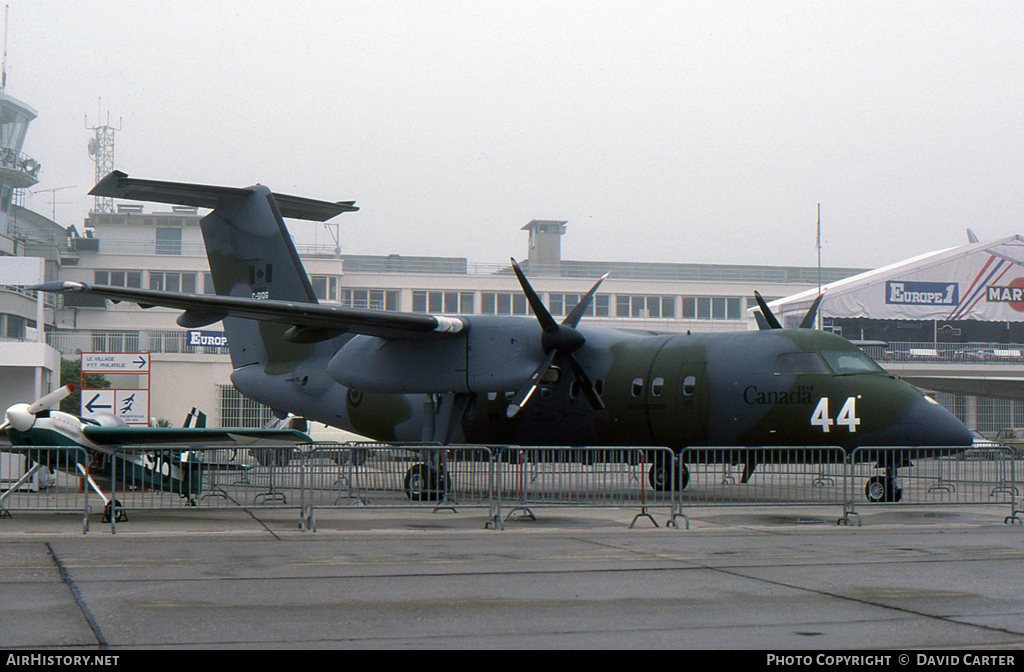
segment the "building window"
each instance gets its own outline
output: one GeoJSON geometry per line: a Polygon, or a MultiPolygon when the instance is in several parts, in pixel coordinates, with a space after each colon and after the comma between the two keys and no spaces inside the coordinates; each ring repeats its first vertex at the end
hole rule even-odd
{"type": "Polygon", "coordinates": [[[682,297],[682,319],[688,319],[739,320],[743,318],[742,309],[742,299],[738,297],[682,297]]]}
{"type": "Polygon", "coordinates": [[[474,310],[474,292],[414,290],[413,295],[413,312],[426,312],[434,314],[472,314],[474,310]]]}
{"type": "Polygon", "coordinates": [[[24,340],[25,334],[26,320],[19,316],[8,314],[6,318],[5,337],[18,340],[24,340]]]}
{"type": "Polygon", "coordinates": [[[341,305],[354,308],[363,308],[375,310],[385,310],[398,311],[398,290],[364,289],[342,289],[340,296],[341,305]]]}
{"type": "Polygon", "coordinates": [[[220,385],[221,427],[238,427],[257,428],[264,427],[274,419],[270,408],[253,400],[247,398],[242,395],[231,385],[220,385]]]}
{"type": "Polygon", "coordinates": [[[701,320],[711,320],[711,297],[698,297],[696,301],[697,303],[697,318],[701,320]]]}
{"type": "Polygon", "coordinates": [[[675,296],[652,296],[618,295],[616,299],[617,307],[617,316],[621,317],[644,318],[675,318],[675,296]]]}
{"type": "Polygon", "coordinates": [[[311,275],[310,282],[317,300],[335,302],[339,301],[339,276],[311,275]]]}
{"type": "Polygon", "coordinates": [[[156,254],[161,255],[181,255],[182,251],[181,240],[181,228],[156,228],[156,254]]]}
{"type": "Polygon", "coordinates": [[[532,314],[525,296],[521,293],[496,292],[482,292],[481,297],[481,314],[508,315],[523,315],[532,314]]]}
{"type": "Polygon", "coordinates": [[[196,290],[196,273],[160,272],[150,272],[149,274],[149,289],[154,290],[194,294],[196,290]]]}
{"type": "Polygon", "coordinates": [[[95,284],[134,288],[142,289],[142,271],[113,270],[95,270],[94,277],[95,284]]]}
{"type": "Polygon", "coordinates": [[[726,319],[726,301],[725,297],[712,297],[712,319],[718,320],[722,320],[726,319]]]}
{"type": "MultiPolygon", "coordinates": [[[[585,294],[571,294],[549,293],[549,312],[554,316],[561,316],[570,314],[585,296],[585,294]]],[[[595,295],[581,317],[607,317],[609,310],[609,295],[595,295]]]]}

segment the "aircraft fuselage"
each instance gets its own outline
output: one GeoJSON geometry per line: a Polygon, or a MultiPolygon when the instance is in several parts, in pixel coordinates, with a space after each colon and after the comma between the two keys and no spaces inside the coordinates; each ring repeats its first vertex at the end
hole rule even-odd
{"type": "MultiPolygon", "coordinates": [[[[843,337],[806,329],[709,334],[657,334],[580,326],[587,343],[576,353],[607,407],[596,412],[583,396],[564,362],[555,359],[556,370],[515,418],[506,417],[513,387],[502,381],[523,379],[521,371],[537,364],[530,359],[524,366],[522,356],[508,357],[518,368],[507,375],[501,371],[502,362],[487,359],[487,341],[474,340],[475,318],[463,318],[469,327],[464,338],[430,344],[431,357],[420,357],[434,372],[423,384],[436,384],[439,374],[469,400],[451,442],[484,444],[602,446],[668,446],[676,451],[695,446],[957,446],[970,445],[970,433],[951,414],[913,387],[885,372],[843,337]]],[[[319,344],[318,353],[288,373],[269,375],[259,366],[236,370],[233,380],[242,393],[278,409],[286,410],[382,441],[430,441],[432,429],[438,422],[443,394],[386,394],[343,385],[336,378],[347,379],[338,361],[357,361],[345,351],[369,352],[365,336],[319,344]]],[[[521,340],[525,352],[539,352],[539,327],[527,318],[510,331],[508,318],[502,318],[507,340],[521,340]]],[[[392,385],[403,374],[396,368],[380,378],[392,385]]],[[[358,374],[372,387],[370,364],[358,374]]],[[[423,377],[411,371],[410,385],[423,377]]],[[[484,334],[490,322],[480,320],[484,334]]]]}

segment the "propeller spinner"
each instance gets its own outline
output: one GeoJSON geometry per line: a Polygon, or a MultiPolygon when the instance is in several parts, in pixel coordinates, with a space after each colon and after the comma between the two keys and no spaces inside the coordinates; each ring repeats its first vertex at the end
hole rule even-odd
{"type": "Polygon", "coordinates": [[[584,369],[573,353],[585,344],[585,337],[575,328],[588,308],[598,287],[608,277],[607,273],[599,279],[560,324],[556,322],[530,284],[516,261],[511,259],[512,266],[527,299],[543,330],[542,339],[542,348],[546,355],[544,360],[531,376],[526,385],[519,390],[507,408],[507,417],[514,417],[527,402],[536,389],[544,375],[557,357],[565,357],[581,390],[594,410],[603,410],[605,406],[584,369]]]}
{"type": "Polygon", "coordinates": [[[37,414],[42,411],[52,409],[73,392],[75,388],[73,384],[68,384],[42,397],[31,404],[22,403],[13,405],[7,409],[4,423],[0,425],[0,432],[10,426],[19,431],[28,431],[34,425],[37,414]]]}

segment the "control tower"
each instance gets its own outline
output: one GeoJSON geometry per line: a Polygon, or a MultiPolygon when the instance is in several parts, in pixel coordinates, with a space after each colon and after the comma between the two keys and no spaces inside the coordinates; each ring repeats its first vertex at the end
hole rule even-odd
{"type": "Polygon", "coordinates": [[[549,220],[532,220],[520,229],[529,232],[529,269],[533,274],[560,276],[561,258],[561,237],[565,234],[567,221],[549,220]]]}
{"type": "Polygon", "coordinates": [[[0,90],[0,235],[15,237],[10,220],[11,207],[15,200],[16,190],[29,188],[37,184],[40,164],[22,152],[23,145],[30,122],[37,117],[36,111],[27,105],[7,95],[0,90]]]}

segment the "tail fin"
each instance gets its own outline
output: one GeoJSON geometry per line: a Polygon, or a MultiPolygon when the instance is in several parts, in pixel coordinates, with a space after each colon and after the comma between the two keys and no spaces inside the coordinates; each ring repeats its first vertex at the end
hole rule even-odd
{"type": "MultiPolygon", "coordinates": [[[[322,222],[339,214],[359,210],[350,202],[328,202],[272,193],[267,187],[259,185],[245,188],[234,188],[134,179],[114,170],[90,191],[90,195],[196,206],[214,210],[200,221],[216,294],[221,295],[280,300],[298,303],[317,303],[316,297],[283,220],[284,216],[322,222]]],[[[282,338],[286,325],[233,318],[223,320],[233,367],[238,368],[251,364],[276,365],[286,371],[289,364],[305,357],[309,346],[291,343],[282,338]]]]}

